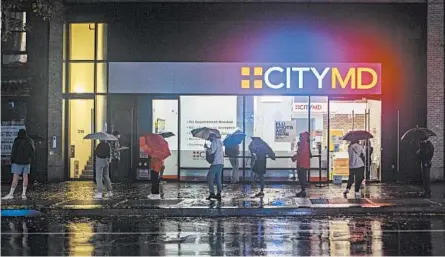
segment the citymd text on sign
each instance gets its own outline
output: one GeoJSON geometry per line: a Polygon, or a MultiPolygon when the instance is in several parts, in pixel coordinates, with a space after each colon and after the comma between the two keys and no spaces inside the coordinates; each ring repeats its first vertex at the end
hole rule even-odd
{"type": "Polygon", "coordinates": [[[313,66],[308,65],[270,66],[266,67],[260,66],[245,66],[241,67],[241,89],[261,89],[265,87],[276,90],[285,89],[291,89],[296,90],[311,87],[321,91],[328,88],[331,90],[367,90],[372,89],[380,84],[380,65],[358,64],[343,64],[337,65],[333,64],[325,65],[318,64],[313,66]]]}

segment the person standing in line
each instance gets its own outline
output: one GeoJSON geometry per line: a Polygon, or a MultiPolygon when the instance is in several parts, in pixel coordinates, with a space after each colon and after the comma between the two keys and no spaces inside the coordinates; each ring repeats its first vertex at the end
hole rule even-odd
{"type": "Polygon", "coordinates": [[[151,190],[151,194],[147,196],[149,197],[147,198],[154,200],[159,200],[161,199],[159,185],[160,187],[160,173],[162,170],[164,166],[164,161],[160,159],[156,158],[150,158],[151,179],[152,185],[151,190]]]}
{"type": "Polygon", "coordinates": [[[421,170],[422,176],[422,183],[423,189],[421,195],[423,197],[430,198],[431,196],[431,187],[430,174],[430,170],[432,166],[432,159],[434,155],[434,147],[430,140],[422,140],[419,144],[419,148],[416,153],[416,156],[420,163],[421,170]]]}
{"type": "Polygon", "coordinates": [[[96,177],[97,191],[93,198],[96,199],[103,199],[103,179],[107,190],[105,197],[109,198],[113,196],[112,189],[111,181],[109,175],[110,149],[110,145],[105,141],[100,141],[95,150],[96,162],[96,177]]]}
{"type": "Polygon", "coordinates": [[[296,155],[293,156],[293,160],[297,160],[297,169],[299,184],[300,182],[301,191],[296,194],[297,197],[306,197],[307,195],[306,191],[307,183],[307,175],[308,171],[310,168],[310,157],[309,136],[309,132],[305,132],[300,134],[300,135],[297,152],[296,155]]]}
{"type": "Polygon", "coordinates": [[[119,171],[119,166],[121,157],[120,150],[121,152],[120,146],[121,148],[120,143],[119,141],[121,136],[119,132],[120,131],[113,131],[112,134],[113,135],[119,140],[115,141],[110,141],[111,153],[111,166],[110,179],[114,179],[118,177],[119,171]]]}
{"type": "Polygon", "coordinates": [[[253,163],[252,170],[254,174],[256,174],[259,179],[260,183],[260,192],[258,193],[253,197],[256,197],[263,198],[264,196],[265,179],[265,175],[267,168],[267,158],[272,158],[270,159],[275,160],[275,154],[273,153],[266,152],[266,150],[257,146],[256,148],[252,142],[249,146],[249,149],[252,154],[253,163]]]}
{"type": "Polygon", "coordinates": [[[361,198],[360,189],[361,185],[364,178],[364,168],[365,164],[364,161],[365,151],[361,144],[360,146],[359,140],[352,141],[348,147],[349,163],[349,177],[346,190],[344,192],[345,198],[354,183],[355,183],[355,198],[361,198]]]}
{"type": "Polygon", "coordinates": [[[217,138],[215,134],[210,134],[209,139],[211,142],[210,148],[205,145],[206,151],[206,155],[209,156],[208,160],[211,164],[207,176],[207,180],[210,193],[209,197],[205,198],[208,200],[215,199],[219,201],[221,200],[222,186],[222,180],[221,176],[224,165],[224,159],[223,144],[221,140],[217,138]],[[215,196],[214,189],[214,183],[215,179],[217,186],[217,193],[215,196]]]}
{"type": "Polygon", "coordinates": [[[25,200],[27,199],[26,192],[27,192],[28,180],[29,175],[32,161],[34,157],[35,150],[35,146],[33,140],[29,138],[25,129],[20,129],[17,138],[15,138],[12,148],[11,155],[11,172],[13,175],[13,180],[11,186],[10,192],[1,199],[8,200],[13,199],[13,195],[18,184],[19,177],[22,173],[23,177],[23,189],[21,198],[25,200]]]}
{"type": "Polygon", "coordinates": [[[240,145],[233,145],[229,146],[226,146],[225,149],[225,153],[228,157],[232,167],[231,178],[231,183],[233,183],[234,184],[239,182],[239,161],[238,157],[240,153],[239,146],[240,145]]]}

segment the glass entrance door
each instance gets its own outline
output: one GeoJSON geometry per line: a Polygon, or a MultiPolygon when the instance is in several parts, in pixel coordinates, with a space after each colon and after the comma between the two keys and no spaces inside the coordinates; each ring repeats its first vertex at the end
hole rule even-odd
{"type": "Polygon", "coordinates": [[[178,129],[178,99],[152,99],[152,133],[172,132],[176,136],[165,138],[169,145],[170,149],[172,155],[165,160],[165,170],[163,174],[163,179],[178,179],[178,138],[179,140],[178,129]]]}
{"type": "Polygon", "coordinates": [[[69,100],[69,130],[68,134],[69,138],[69,164],[70,170],[69,177],[72,179],[82,179],[89,180],[93,178],[93,152],[94,142],[91,140],[84,140],[83,137],[95,130],[94,129],[94,99],[75,99],[73,100],[69,100]]]}

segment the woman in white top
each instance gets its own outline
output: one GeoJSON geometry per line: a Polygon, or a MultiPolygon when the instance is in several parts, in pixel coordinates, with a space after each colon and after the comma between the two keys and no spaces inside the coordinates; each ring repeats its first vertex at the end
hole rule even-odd
{"type": "Polygon", "coordinates": [[[365,151],[363,147],[359,144],[358,140],[351,142],[348,148],[349,162],[349,177],[346,190],[344,193],[345,197],[349,192],[353,183],[355,183],[355,194],[356,198],[360,198],[361,196],[359,191],[364,177],[364,168],[365,164],[363,160],[365,155],[365,151]]]}

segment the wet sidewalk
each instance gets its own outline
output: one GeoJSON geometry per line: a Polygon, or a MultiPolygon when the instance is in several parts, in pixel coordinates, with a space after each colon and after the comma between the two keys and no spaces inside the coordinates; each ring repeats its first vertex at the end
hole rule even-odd
{"type": "MultiPolygon", "coordinates": [[[[93,196],[95,185],[91,182],[76,182],[72,181],[56,184],[49,184],[37,185],[29,189],[28,200],[20,200],[21,187],[16,190],[16,199],[1,202],[2,216],[21,216],[25,210],[28,215],[111,216],[152,215],[163,217],[210,217],[233,216],[290,216],[307,215],[311,216],[346,215],[389,214],[393,213],[402,214],[445,214],[445,188],[443,183],[433,184],[432,188],[433,192],[431,199],[419,198],[420,188],[412,185],[396,185],[374,184],[368,185],[362,190],[363,198],[354,200],[354,194],[350,193],[347,199],[343,197],[344,186],[330,185],[320,188],[315,185],[310,185],[307,198],[298,198],[294,196],[297,186],[288,184],[270,184],[266,186],[264,198],[252,198],[258,188],[249,184],[224,185],[222,202],[204,200],[209,194],[205,183],[168,183],[161,185],[162,200],[147,200],[151,185],[146,183],[122,184],[114,184],[113,199],[93,200],[93,196]]],[[[10,190],[8,186],[2,185],[2,196],[10,190]]]]}

